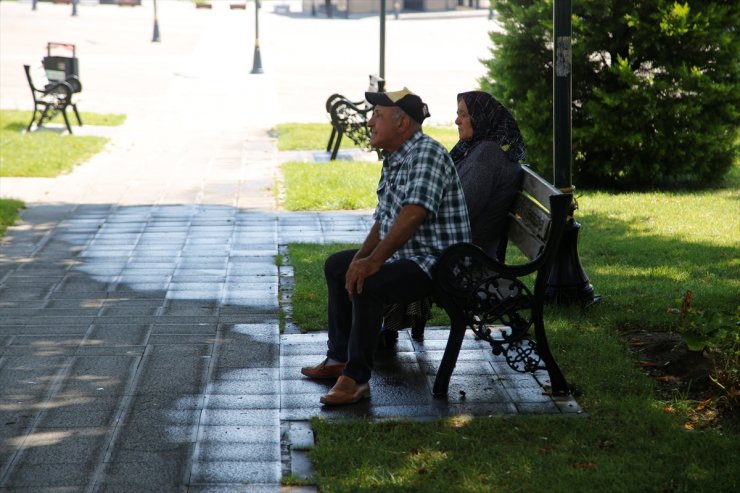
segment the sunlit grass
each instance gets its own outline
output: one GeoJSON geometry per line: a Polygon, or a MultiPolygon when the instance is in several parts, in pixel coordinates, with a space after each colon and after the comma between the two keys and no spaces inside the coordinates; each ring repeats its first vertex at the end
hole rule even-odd
{"type": "MultiPolygon", "coordinates": [[[[270,131],[277,139],[278,150],[282,151],[295,150],[313,150],[326,149],[329,138],[331,134],[331,125],[328,121],[325,123],[284,123],[276,125],[277,126],[270,131]]],[[[344,148],[356,147],[350,139],[343,139],[342,144],[344,148]]]]}
{"type": "Polygon", "coordinates": [[[458,142],[458,133],[455,126],[449,125],[451,126],[423,126],[423,132],[438,141],[449,150],[458,142]]]}
{"type": "MultiPolygon", "coordinates": [[[[94,136],[61,135],[57,133],[44,131],[28,133],[24,132],[31,117],[31,112],[12,110],[0,110],[0,176],[15,177],[54,177],[69,171],[103,149],[108,139],[94,136]]],[[[86,125],[120,125],[125,119],[125,115],[102,115],[84,112],[81,116],[86,125]]]]}
{"type": "Polygon", "coordinates": [[[332,161],[323,163],[311,163],[291,162],[281,165],[284,195],[282,205],[288,210],[345,210],[374,208],[377,199],[375,192],[380,175],[381,164],[377,162],[332,161]]]}
{"type": "Polygon", "coordinates": [[[13,224],[18,217],[20,210],[24,207],[24,203],[22,201],[10,199],[0,199],[0,236],[2,236],[9,226],[13,224]]]}
{"type": "MultiPolygon", "coordinates": [[[[271,132],[278,140],[278,150],[282,151],[295,150],[317,150],[326,149],[331,133],[331,125],[328,121],[324,123],[285,123],[276,125],[271,132]]],[[[455,126],[426,126],[422,129],[426,134],[439,141],[449,150],[458,141],[458,134],[455,126]]],[[[341,148],[353,148],[357,147],[349,138],[343,137],[341,144],[341,148]]]]}

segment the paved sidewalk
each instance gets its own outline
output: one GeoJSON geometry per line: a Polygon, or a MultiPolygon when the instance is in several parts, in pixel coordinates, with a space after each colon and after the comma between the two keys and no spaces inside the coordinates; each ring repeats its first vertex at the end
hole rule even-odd
{"type": "MultiPolygon", "coordinates": [[[[308,420],[314,416],[424,419],[458,414],[491,415],[542,413],[577,414],[578,406],[572,399],[553,399],[543,391],[547,375],[517,375],[473,337],[466,338],[447,400],[432,399],[430,388],[447,337],[444,328],[430,328],[421,344],[402,332],[397,349],[381,351],[369,401],[338,409],[324,409],[317,400],[329,385],[302,379],[297,368],[323,357],[326,333],[300,335],[290,323],[282,335],[279,329],[279,304],[289,302],[292,271],[289,265],[277,267],[274,258],[288,242],[360,241],[371,224],[367,211],[340,213],[288,213],[274,209],[274,174],[282,158],[267,130],[275,122],[323,118],[323,98],[333,91],[329,84],[364,84],[367,68],[333,67],[321,51],[304,52],[298,45],[292,54],[265,48],[266,74],[251,77],[241,61],[251,61],[250,44],[232,42],[251,34],[239,26],[247,17],[220,7],[205,13],[175,2],[160,2],[163,43],[153,48],[148,41],[150,9],[81,6],[79,18],[69,19],[67,7],[43,4],[33,15],[28,4],[1,2],[0,106],[25,108],[26,87],[9,75],[8,66],[21,72],[19,60],[39,52],[39,40],[75,41],[81,46],[81,70],[90,111],[126,112],[130,117],[123,127],[108,130],[112,139],[104,151],[70,174],[54,179],[0,179],[0,195],[21,197],[29,203],[18,225],[10,229],[0,245],[0,491],[107,491],[254,492],[287,491],[279,485],[283,475],[311,476],[307,452],[314,442],[308,420]],[[323,97],[306,101],[315,92],[323,97]]],[[[344,21],[264,14],[273,47],[310,27],[346,37],[349,22],[354,30],[367,28],[368,18],[344,21]]],[[[420,29],[449,29],[450,20],[429,18],[394,34],[400,43],[420,29]]],[[[460,78],[428,92],[432,101],[455,96],[447,84],[469,88],[475,84],[462,69],[460,78]]],[[[438,76],[436,66],[415,66],[413,78],[430,80],[438,76]]],[[[456,20],[469,35],[475,19],[456,20]]],[[[306,36],[306,45],[317,43],[316,36],[306,36]]]]}

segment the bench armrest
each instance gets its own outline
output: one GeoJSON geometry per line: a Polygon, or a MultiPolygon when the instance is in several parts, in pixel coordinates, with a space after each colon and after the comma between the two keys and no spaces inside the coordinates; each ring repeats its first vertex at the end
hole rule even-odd
{"type": "Polygon", "coordinates": [[[78,93],[82,91],[82,85],[80,80],[79,77],[75,76],[76,75],[71,75],[66,78],[64,82],[66,82],[71,88],[73,93],[78,93]]]}
{"type": "Polygon", "coordinates": [[[47,84],[42,91],[44,95],[53,95],[61,98],[67,100],[71,99],[71,97],[74,91],[71,85],[65,81],[58,81],[47,84]]]}
{"type": "Polygon", "coordinates": [[[441,284],[461,294],[467,293],[476,286],[481,280],[496,274],[506,278],[519,278],[530,274],[540,269],[550,257],[554,254],[566,225],[567,217],[573,197],[569,194],[558,194],[550,197],[550,202],[552,221],[547,243],[537,257],[524,264],[509,265],[491,257],[476,245],[469,243],[459,243],[451,246],[444,250],[434,267],[433,275],[437,284],[441,284]]]}

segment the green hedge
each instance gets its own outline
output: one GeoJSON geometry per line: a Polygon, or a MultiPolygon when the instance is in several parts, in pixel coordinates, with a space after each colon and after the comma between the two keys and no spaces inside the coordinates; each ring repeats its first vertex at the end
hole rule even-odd
{"type": "MultiPolygon", "coordinates": [[[[721,180],[736,159],[740,100],[738,53],[740,49],[737,27],[740,23],[740,9],[734,1],[678,2],[662,0],[627,2],[620,0],[583,0],[572,3],[573,180],[577,185],[631,189],[676,186],[704,186],[721,180]]],[[[553,2],[537,0],[493,1],[505,33],[491,32],[493,59],[485,61],[489,73],[481,81],[483,89],[490,91],[511,109],[519,121],[528,144],[528,160],[545,176],[552,176],[552,30],[553,2]]]]}

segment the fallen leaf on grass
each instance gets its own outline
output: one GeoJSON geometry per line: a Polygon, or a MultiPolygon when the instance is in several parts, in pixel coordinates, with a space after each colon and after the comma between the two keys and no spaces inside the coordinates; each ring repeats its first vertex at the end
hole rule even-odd
{"type": "Polygon", "coordinates": [[[573,464],[573,467],[579,469],[596,469],[597,467],[595,463],[589,462],[579,462],[581,463],[577,463],[573,464]]]}
{"type": "Polygon", "coordinates": [[[640,361],[639,364],[640,366],[645,367],[656,367],[659,365],[655,362],[649,361],[640,361]]]}
{"type": "Polygon", "coordinates": [[[712,400],[711,398],[700,402],[697,404],[695,409],[698,411],[700,411],[704,410],[707,406],[711,404],[712,400]]]}

